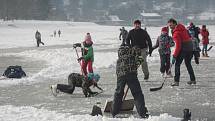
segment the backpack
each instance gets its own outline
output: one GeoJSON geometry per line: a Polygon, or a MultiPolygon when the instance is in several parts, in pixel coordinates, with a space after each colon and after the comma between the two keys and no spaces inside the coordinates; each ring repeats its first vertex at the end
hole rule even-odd
{"type": "Polygon", "coordinates": [[[7,67],[7,68],[3,74],[3,76],[7,77],[8,78],[21,78],[26,76],[26,73],[23,71],[21,66],[15,65],[17,66],[11,66],[7,67]]]}

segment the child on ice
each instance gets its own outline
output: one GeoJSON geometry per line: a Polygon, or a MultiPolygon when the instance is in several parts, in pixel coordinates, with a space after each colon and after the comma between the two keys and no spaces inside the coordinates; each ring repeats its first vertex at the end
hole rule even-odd
{"type": "Polygon", "coordinates": [[[161,35],[157,38],[157,42],[156,43],[152,48],[153,50],[159,47],[158,52],[159,50],[160,60],[160,71],[163,77],[165,74],[166,71],[166,75],[170,77],[172,77],[171,71],[169,70],[170,68],[170,61],[171,51],[170,47],[174,46],[174,44],[173,40],[168,34],[169,30],[168,32],[168,27],[163,27],[161,31],[161,35]]]}

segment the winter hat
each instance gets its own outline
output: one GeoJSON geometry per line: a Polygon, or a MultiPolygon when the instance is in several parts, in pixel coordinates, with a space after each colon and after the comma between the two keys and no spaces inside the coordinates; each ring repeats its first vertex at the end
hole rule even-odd
{"type": "Polygon", "coordinates": [[[95,73],[96,74],[92,73],[90,73],[86,76],[88,76],[89,80],[95,80],[97,83],[99,81],[100,77],[99,75],[95,73]]]}
{"type": "Polygon", "coordinates": [[[163,27],[161,30],[161,32],[164,32],[168,33],[168,27],[163,27]]]}
{"type": "Polygon", "coordinates": [[[194,25],[193,22],[190,22],[190,26],[193,26],[194,25]]]}
{"type": "Polygon", "coordinates": [[[97,83],[99,81],[100,77],[100,75],[98,74],[94,74],[94,79],[97,83]]]}

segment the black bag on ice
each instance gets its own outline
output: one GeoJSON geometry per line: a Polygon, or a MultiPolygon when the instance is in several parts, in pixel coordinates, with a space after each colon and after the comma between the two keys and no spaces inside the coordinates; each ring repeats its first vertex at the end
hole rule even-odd
{"type": "Polygon", "coordinates": [[[26,76],[26,73],[23,71],[21,66],[15,65],[17,66],[11,66],[7,67],[7,68],[3,74],[3,76],[7,77],[8,78],[21,78],[26,76]]]}

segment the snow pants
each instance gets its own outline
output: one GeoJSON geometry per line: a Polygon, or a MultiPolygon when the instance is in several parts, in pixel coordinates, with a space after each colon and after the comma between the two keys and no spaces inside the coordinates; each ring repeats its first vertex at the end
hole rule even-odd
{"type": "Polygon", "coordinates": [[[171,72],[168,72],[170,68],[170,54],[160,54],[160,65],[161,63],[160,68],[160,72],[162,73],[166,72],[168,74],[171,72]]]}
{"type": "Polygon", "coordinates": [[[66,93],[71,94],[74,92],[75,86],[73,85],[59,84],[57,84],[57,89],[61,91],[62,92],[66,93]]]}
{"type": "Polygon", "coordinates": [[[180,53],[176,59],[175,68],[175,74],[174,81],[179,82],[180,78],[180,67],[182,63],[183,59],[185,62],[185,64],[188,72],[190,76],[190,80],[193,81],[195,81],[195,75],[191,64],[191,60],[193,56],[193,55],[192,51],[188,52],[190,51],[184,51],[180,52],[180,53]]]}
{"type": "Polygon", "coordinates": [[[81,64],[81,67],[83,71],[84,75],[87,75],[87,67],[88,69],[88,73],[93,73],[93,66],[92,68],[93,62],[91,60],[85,61],[83,60],[81,64]]]}
{"type": "Polygon", "coordinates": [[[144,96],[142,92],[141,87],[139,81],[137,77],[137,74],[135,74],[131,73],[133,74],[128,74],[122,77],[117,79],[117,86],[115,91],[113,103],[112,107],[112,111],[111,112],[113,117],[119,113],[122,105],[122,101],[124,94],[124,89],[126,84],[127,84],[129,89],[130,89],[132,94],[134,98],[135,104],[138,114],[142,117],[148,112],[146,106],[145,108],[145,103],[144,96]]]}

